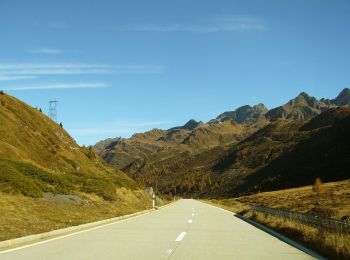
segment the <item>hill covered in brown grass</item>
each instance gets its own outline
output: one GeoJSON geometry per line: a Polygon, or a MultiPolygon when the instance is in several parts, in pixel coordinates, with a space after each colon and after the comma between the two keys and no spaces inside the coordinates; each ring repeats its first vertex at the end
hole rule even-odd
{"type": "Polygon", "coordinates": [[[73,140],[65,130],[41,112],[33,108],[13,97],[6,94],[0,94],[0,101],[0,172],[0,191],[19,193],[30,196],[39,197],[46,191],[58,193],[93,193],[106,199],[116,199],[115,189],[119,187],[125,187],[136,190],[139,186],[132,180],[119,170],[113,169],[100,159],[91,148],[81,147],[73,140]]]}

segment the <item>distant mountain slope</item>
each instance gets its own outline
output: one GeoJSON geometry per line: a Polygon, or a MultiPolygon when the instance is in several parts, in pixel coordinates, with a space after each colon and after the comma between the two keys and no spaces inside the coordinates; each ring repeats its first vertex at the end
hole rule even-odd
{"type": "Polygon", "coordinates": [[[233,120],[237,123],[242,123],[247,120],[252,119],[256,119],[262,116],[267,113],[268,109],[266,108],[264,104],[259,104],[252,107],[248,105],[242,106],[233,111],[225,112],[221,114],[215,119],[209,121],[209,123],[220,122],[224,122],[228,120],[233,120]]]}
{"type": "Polygon", "coordinates": [[[325,100],[320,101],[304,92],[303,92],[295,98],[291,100],[286,104],[270,110],[266,114],[266,116],[269,120],[274,121],[280,119],[287,119],[296,120],[309,119],[332,107],[337,106],[333,102],[325,100]]]}
{"type": "Polygon", "coordinates": [[[333,100],[332,100],[335,104],[339,106],[350,105],[350,88],[346,88],[333,100]]]}
{"type": "Polygon", "coordinates": [[[121,171],[113,169],[100,159],[91,148],[80,147],[69,135],[65,130],[42,113],[13,97],[3,93],[0,96],[0,191],[15,193],[21,193],[27,196],[40,197],[46,192],[69,194],[94,194],[108,200],[117,200],[116,188],[121,187],[132,189],[137,189],[138,185],[121,171]]]}
{"type": "Polygon", "coordinates": [[[197,128],[191,132],[188,136],[183,142],[183,143],[195,148],[216,146],[226,144],[243,138],[243,127],[235,123],[235,122],[231,120],[223,123],[217,124],[207,124],[197,128]]]}
{"type": "Polygon", "coordinates": [[[191,130],[189,131],[193,130],[203,124],[203,122],[199,121],[198,123],[196,120],[192,119],[188,121],[185,125],[172,128],[167,131],[178,130],[191,130]]]}
{"type": "Polygon", "coordinates": [[[168,147],[173,147],[176,145],[159,140],[165,136],[165,134],[157,135],[160,134],[158,129],[147,132],[143,134],[137,134],[133,135],[130,139],[118,138],[110,139],[97,143],[94,147],[95,151],[107,162],[114,167],[118,169],[122,169],[132,162],[136,160],[143,159],[147,158],[150,154],[154,153],[158,153],[164,150],[167,150],[168,147]]]}
{"type": "Polygon", "coordinates": [[[130,139],[119,138],[109,139],[99,142],[94,146],[94,150],[107,162],[114,167],[119,169],[123,169],[133,162],[147,161],[154,162],[161,161],[181,154],[185,152],[193,154],[217,145],[225,145],[231,143],[237,142],[242,139],[250,133],[251,129],[256,129],[260,125],[266,123],[261,121],[249,123],[249,128],[243,125],[236,124],[233,120],[222,123],[204,124],[200,122],[190,121],[181,127],[177,127],[164,131],[165,130],[154,129],[145,133],[135,134],[130,139]]]}
{"type": "Polygon", "coordinates": [[[311,129],[312,133],[306,133],[309,137],[298,142],[293,148],[283,153],[264,167],[245,179],[245,184],[238,188],[234,193],[241,192],[248,193],[263,190],[274,190],[302,186],[308,184],[312,184],[317,177],[321,178],[325,182],[342,180],[350,178],[350,108],[343,107],[329,110],[318,116],[299,130],[304,136],[307,129],[311,129]],[[322,122],[317,130],[315,127],[318,121],[322,122]],[[325,118],[332,119],[324,122],[325,118]]]}
{"type": "Polygon", "coordinates": [[[300,93],[297,97],[291,100],[287,103],[283,105],[270,110],[265,115],[270,121],[274,121],[280,119],[301,120],[305,119],[309,119],[313,117],[318,115],[324,111],[337,106],[345,106],[350,105],[350,88],[345,88],[336,98],[331,100],[327,99],[322,99],[318,100],[314,97],[310,96],[304,92],[300,93]]]}

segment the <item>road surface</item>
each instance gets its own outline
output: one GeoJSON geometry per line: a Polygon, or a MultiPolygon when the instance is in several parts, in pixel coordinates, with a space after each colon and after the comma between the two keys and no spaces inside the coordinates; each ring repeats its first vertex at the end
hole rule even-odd
{"type": "Polygon", "coordinates": [[[310,256],[241,220],[235,217],[233,213],[193,200],[181,200],[173,204],[156,211],[128,219],[87,230],[9,250],[0,252],[0,259],[7,260],[62,259],[66,260],[75,259],[180,259],[213,259],[217,260],[228,259],[310,259],[310,256]]]}

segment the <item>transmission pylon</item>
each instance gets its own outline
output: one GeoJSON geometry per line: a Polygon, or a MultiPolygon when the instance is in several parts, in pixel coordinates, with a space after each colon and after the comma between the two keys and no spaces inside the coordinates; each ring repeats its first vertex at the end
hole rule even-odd
{"type": "Polygon", "coordinates": [[[48,116],[54,121],[57,122],[57,107],[58,101],[56,100],[50,100],[49,103],[49,112],[48,116]]]}

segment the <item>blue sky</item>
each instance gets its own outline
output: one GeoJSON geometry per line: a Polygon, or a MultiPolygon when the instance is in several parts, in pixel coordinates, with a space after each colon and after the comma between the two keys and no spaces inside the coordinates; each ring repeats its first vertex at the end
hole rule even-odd
{"type": "Polygon", "coordinates": [[[225,111],[247,104],[253,105],[261,102],[271,108],[286,102],[303,90],[318,98],[333,98],[350,83],[350,0],[294,0],[214,1],[196,0],[124,1],[82,0],[38,1],[0,0],[0,88],[35,107],[40,107],[48,113],[48,100],[58,99],[58,119],[80,144],[92,144],[104,138],[120,136],[127,137],[134,133],[156,128],[167,128],[185,123],[190,118],[206,121],[225,111]]]}

